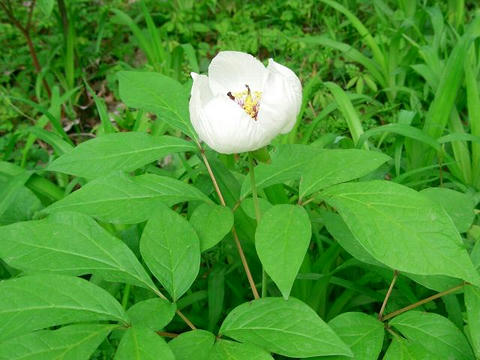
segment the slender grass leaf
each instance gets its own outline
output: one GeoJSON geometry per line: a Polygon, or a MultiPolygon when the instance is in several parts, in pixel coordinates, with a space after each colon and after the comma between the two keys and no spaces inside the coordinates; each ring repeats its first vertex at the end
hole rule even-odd
{"type": "Polygon", "coordinates": [[[47,170],[61,172],[91,179],[107,175],[114,171],[132,171],[172,153],[188,151],[195,151],[196,148],[193,143],[178,138],[167,136],[152,136],[145,133],[135,132],[129,132],[125,133],[118,133],[105,135],[82,143],[71,151],[58,158],[53,163],[48,166],[47,170]]]}
{"type": "Polygon", "coordinates": [[[48,360],[52,359],[73,360],[88,360],[97,347],[103,342],[106,337],[118,325],[98,324],[79,324],[66,326],[56,330],[42,330],[8,340],[0,343],[0,360],[48,360]]]}
{"type": "Polygon", "coordinates": [[[281,298],[263,298],[237,306],[228,315],[221,326],[220,334],[228,336],[236,340],[257,345],[268,351],[291,357],[306,357],[336,355],[352,356],[351,351],[326,323],[308,306],[299,300],[292,298],[285,300],[281,298]]]}
{"type": "Polygon", "coordinates": [[[128,318],[119,303],[105,290],[85,280],[70,276],[43,274],[11,279],[0,282],[0,341],[40,329],[69,323],[108,320],[128,322],[128,318]]]}
{"type": "Polygon", "coordinates": [[[255,244],[258,256],[265,270],[279,288],[284,298],[288,299],[291,289],[302,264],[310,242],[311,234],[311,225],[307,212],[303,207],[285,204],[272,206],[263,216],[257,228],[255,236],[255,244]]]}
{"type": "Polygon", "coordinates": [[[199,272],[200,260],[200,242],[192,226],[181,216],[175,212],[164,206],[160,206],[150,218],[143,232],[140,244],[140,249],[142,256],[150,270],[170,294],[174,301],[181,297],[190,287],[199,272]]]}

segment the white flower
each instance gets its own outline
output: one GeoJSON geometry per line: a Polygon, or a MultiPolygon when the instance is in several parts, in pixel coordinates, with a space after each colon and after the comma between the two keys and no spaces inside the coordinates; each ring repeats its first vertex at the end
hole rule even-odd
{"type": "Polygon", "coordinates": [[[246,53],[231,51],[224,51],[217,54],[208,68],[208,76],[192,73],[193,82],[189,107],[192,124],[201,139],[213,149],[221,153],[229,154],[256,150],[270,143],[275,136],[289,132],[293,127],[300,109],[302,98],[302,87],[299,79],[290,69],[270,59],[267,67],[254,57],[246,53]]]}

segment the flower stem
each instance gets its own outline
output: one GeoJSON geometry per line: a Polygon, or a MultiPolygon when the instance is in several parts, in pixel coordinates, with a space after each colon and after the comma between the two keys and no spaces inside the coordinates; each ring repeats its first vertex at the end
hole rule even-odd
{"type": "MultiPolygon", "coordinates": [[[[244,269],[254,297],[254,299],[258,299],[259,295],[257,290],[246,258],[236,230],[234,225],[232,228],[232,234],[244,269]]],[[[201,157],[207,169],[209,175],[213,184],[222,206],[226,207],[226,203],[224,199],[223,195],[218,185],[218,183],[209,163],[208,159],[206,157],[203,149],[200,144],[197,144],[200,150],[201,157]]]]}
{"type": "MultiPolygon", "coordinates": [[[[256,186],[255,176],[254,169],[254,163],[253,154],[250,152],[248,156],[249,158],[249,171],[253,201],[255,210],[255,214],[257,223],[257,227],[260,222],[261,218],[261,213],[258,198],[258,194],[256,186]]],[[[262,266],[262,279],[261,298],[266,297],[267,293],[267,275],[265,271],[262,266]]]]}
{"type": "Polygon", "coordinates": [[[405,312],[411,310],[431,301],[459,290],[469,283],[463,283],[454,287],[421,300],[415,303],[388,314],[386,316],[382,317],[382,321],[384,321],[388,320],[405,312]]]}

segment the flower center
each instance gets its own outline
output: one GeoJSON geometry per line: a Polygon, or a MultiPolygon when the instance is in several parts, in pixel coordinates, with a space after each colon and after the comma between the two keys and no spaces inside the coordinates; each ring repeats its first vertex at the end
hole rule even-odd
{"type": "Polygon", "coordinates": [[[248,85],[245,85],[246,89],[248,89],[241,92],[233,93],[228,91],[227,96],[241,106],[248,115],[256,121],[260,105],[259,102],[261,98],[262,92],[258,91],[254,91],[253,93],[248,85]]]}

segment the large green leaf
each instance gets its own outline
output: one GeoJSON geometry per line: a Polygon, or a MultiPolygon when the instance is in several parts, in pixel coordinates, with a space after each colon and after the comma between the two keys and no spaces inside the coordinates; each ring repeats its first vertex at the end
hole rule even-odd
{"type": "Polygon", "coordinates": [[[45,219],[37,221],[20,222],[8,226],[0,227],[0,257],[11,266],[28,272],[45,271],[73,275],[100,274],[105,280],[124,282],[156,290],[155,286],[146,272],[135,256],[125,243],[110,234],[88,216],[77,213],[60,213],[52,215],[45,219]]]}
{"type": "Polygon", "coordinates": [[[371,181],[366,182],[342,184],[334,186],[324,191],[321,196],[330,205],[336,208],[352,233],[363,248],[376,260],[394,269],[420,275],[444,275],[459,278],[480,285],[480,279],[463,245],[461,238],[452,221],[443,208],[433,202],[422,194],[401,185],[385,181],[371,181]]]}
{"type": "Polygon", "coordinates": [[[10,339],[0,343],[0,360],[51,360],[55,359],[68,360],[88,360],[97,347],[103,342],[106,337],[117,325],[99,324],[76,324],[63,327],[57,330],[42,330],[10,339]]]}
{"type": "Polygon", "coordinates": [[[190,219],[191,224],[197,233],[200,240],[200,247],[202,252],[214,246],[218,243],[229,233],[232,228],[234,220],[233,214],[230,208],[218,205],[204,204],[200,204],[194,211],[190,219]]]}
{"type": "Polygon", "coordinates": [[[176,305],[164,299],[158,298],[153,298],[138,302],[128,309],[127,314],[129,316],[130,322],[133,326],[148,328],[155,331],[159,331],[169,324],[175,315],[176,305]]]}
{"type": "Polygon", "coordinates": [[[305,357],[335,355],[341,355],[352,356],[351,351],[324,321],[317,315],[315,311],[299,300],[292,298],[285,300],[281,298],[262,298],[239,306],[230,312],[221,326],[220,333],[242,342],[252,343],[263,348],[268,351],[291,357],[305,357]]]}
{"type": "Polygon", "coordinates": [[[175,357],[165,341],[152,330],[140,327],[131,326],[126,332],[121,340],[114,358],[116,360],[175,360],[175,357]]]}
{"type": "Polygon", "coordinates": [[[0,341],[14,336],[24,334],[35,330],[69,323],[108,320],[128,322],[127,316],[118,302],[106,291],[82,279],[70,276],[42,274],[6,280],[0,283],[0,341]]]}
{"type": "Polygon", "coordinates": [[[143,232],[140,244],[140,251],[147,265],[152,272],[169,293],[175,302],[180,297],[188,290],[195,279],[199,271],[200,259],[200,242],[193,228],[186,219],[175,212],[164,206],[160,206],[157,210],[150,218],[143,232]]]}
{"type": "Polygon", "coordinates": [[[410,341],[421,344],[424,348],[441,358],[449,359],[449,358],[461,360],[474,360],[474,355],[467,340],[460,330],[448,319],[440,315],[433,313],[426,313],[418,311],[410,311],[396,317],[390,321],[389,325],[397,329],[410,341]]]}
{"type": "Polygon", "coordinates": [[[163,203],[170,205],[184,201],[199,200],[207,202],[212,202],[201,191],[190,185],[170,177],[147,174],[134,177],[130,177],[122,173],[113,173],[108,176],[96,179],[88,183],[83,187],[45,209],[46,214],[62,211],[73,211],[83,213],[107,222],[127,224],[142,222],[148,219],[151,214],[163,203]]]}
{"type": "Polygon", "coordinates": [[[472,224],[475,216],[474,211],[474,203],[472,197],[462,193],[446,188],[428,188],[421,191],[421,193],[425,195],[443,207],[452,219],[459,232],[466,232],[472,224]]]}
{"type": "Polygon", "coordinates": [[[279,288],[284,298],[288,299],[294,281],[300,268],[308,248],[311,236],[311,224],[307,213],[303,207],[293,205],[284,204],[271,207],[263,216],[257,228],[255,236],[255,242],[257,253],[265,270],[279,288]]]}
{"type": "Polygon", "coordinates": [[[175,80],[159,73],[128,71],[122,71],[118,73],[120,97],[125,104],[130,107],[142,109],[157,114],[170,125],[179,129],[192,138],[197,138],[189,119],[189,94],[185,87],[175,80]]]}
{"type": "Polygon", "coordinates": [[[468,325],[469,338],[477,358],[480,358],[480,294],[480,290],[478,287],[470,286],[465,286],[465,302],[468,325]]]}
{"type": "MultiPolygon", "coordinates": [[[[328,324],[351,349],[354,355],[354,359],[359,360],[376,360],[381,352],[384,338],[384,324],[375,318],[366,314],[357,312],[351,312],[349,313],[344,313],[331,320],[328,324]]],[[[341,360],[348,359],[348,357],[340,356],[336,357],[332,357],[331,360],[341,360]]]]}
{"type": "Polygon", "coordinates": [[[114,171],[132,171],[172,153],[197,150],[195,146],[192,142],[186,141],[182,139],[169,136],[152,136],[146,133],[134,132],[129,132],[125,133],[120,133],[108,134],[82,143],[69,152],[61,156],[48,166],[47,170],[60,172],[88,178],[94,178],[104,176],[114,171]]]}
{"type": "Polygon", "coordinates": [[[388,348],[383,360],[436,360],[440,359],[437,355],[432,353],[426,349],[419,343],[413,342],[405,339],[401,337],[395,337],[392,342],[388,348]]]}
{"type": "Polygon", "coordinates": [[[390,159],[388,156],[378,152],[354,149],[336,149],[332,150],[326,150],[315,156],[309,165],[302,174],[302,180],[300,184],[299,196],[302,198],[329,186],[361,177],[371,172],[390,159]]]}
{"type": "Polygon", "coordinates": [[[192,330],[194,331],[184,332],[169,342],[168,344],[175,356],[175,360],[189,360],[193,359],[198,360],[211,360],[209,356],[212,348],[215,342],[215,335],[205,330],[192,330]]]}
{"type": "Polygon", "coordinates": [[[273,360],[273,357],[269,353],[262,349],[254,345],[245,343],[241,343],[225,340],[219,340],[214,346],[209,358],[209,360],[273,360]]]}

